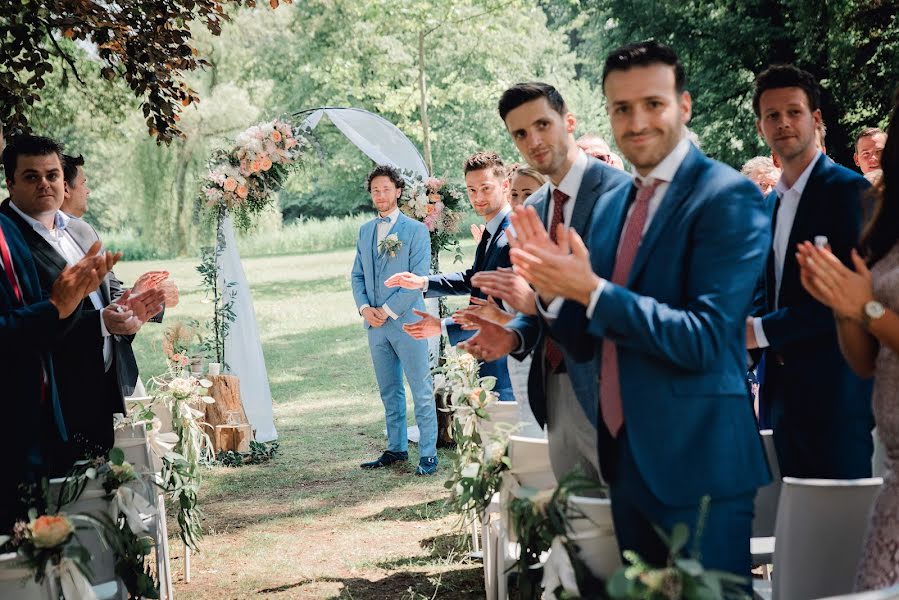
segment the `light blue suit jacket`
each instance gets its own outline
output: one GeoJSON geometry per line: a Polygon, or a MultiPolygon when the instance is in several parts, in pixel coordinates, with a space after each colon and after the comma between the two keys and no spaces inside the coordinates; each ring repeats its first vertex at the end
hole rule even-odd
{"type": "MultiPolygon", "coordinates": [[[[551,332],[576,357],[586,358],[600,351],[603,337],[617,343],[620,388],[627,440],[640,474],[656,497],[669,506],[695,506],[704,494],[719,499],[753,491],[771,480],[744,381],[746,368],[745,325],[755,285],[771,244],[770,219],[761,194],[749,180],[691,146],[643,238],[625,287],[607,282],[588,321],[583,304],[567,301],[551,332]]],[[[625,186],[600,198],[596,207],[589,245],[594,272],[610,280],[628,207],[634,195],[634,186],[625,186]]],[[[609,466],[601,450],[600,459],[604,474],[609,466]]]]}
{"type": "MultiPolygon", "coordinates": [[[[396,326],[417,321],[421,318],[413,314],[411,309],[426,310],[421,291],[401,288],[388,288],[383,283],[392,275],[408,271],[420,276],[428,276],[430,268],[430,235],[425,225],[401,213],[387,235],[396,234],[402,244],[395,257],[379,253],[377,247],[377,218],[362,225],[357,242],[357,251],[351,274],[353,294],[357,309],[366,304],[373,307],[380,307],[387,304],[397,316],[396,326]]],[[[370,327],[367,321],[363,320],[365,329],[370,327]]],[[[395,321],[391,317],[387,323],[395,321]]]]}

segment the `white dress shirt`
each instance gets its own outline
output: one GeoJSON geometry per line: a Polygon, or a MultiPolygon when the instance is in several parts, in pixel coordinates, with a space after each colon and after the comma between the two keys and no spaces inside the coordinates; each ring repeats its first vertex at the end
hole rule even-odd
{"type": "MultiPolygon", "coordinates": [[[[15,211],[65,260],[68,265],[74,265],[84,257],[85,253],[66,230],[69,222],[73,218],[58,210],[54,216],[54,230],[49,230],[40,222],[27,215],[17,207],[15,203],[10,202],[11,208],[15,211]]],[[[107,329],[101,313],[100,322],[101,334],[103,338],[103,355],[105,367],[108,371],[112,361],[112,351],[109,331],[107,329]]],[[[87,295],[96,310],[100,311],[104,309],[103,300],[98,290],[87,295]]]]}
{"type": "MultiPolygon", "coordinates": [[[[390,220],[385,222],[379,220],[376,226],[376,248],[386,238],[389,232],[396,222],[400,213],[398,206],[390,213],[385,218],[390,220]]],[[[388,315],[392,319],[396,320],[399,317],[390,308],[387,304],[380,306],[388,315]]],[[[363,304],[359,309],[360,316],[364,309],[371,306],[368,304],[363,304]]]]}
{"type": "MultiPolygon", "coordinates": [[[[800,200],[814,167],[823,155],[819,150],[815,157],[788,190],[783,173],[775,187],[775,192],[779,198],[780,202],[776,217],[776,226],[772,241],[772,247],[774,255],[775,287],[775,310],[779,305],[779,294],[781,286],[784,262],[788,249],[789,240],[800,200]]],[[[765,334],[761,319],[753,318],[753,329],[759,349],[770,345],[765,334]]]]}

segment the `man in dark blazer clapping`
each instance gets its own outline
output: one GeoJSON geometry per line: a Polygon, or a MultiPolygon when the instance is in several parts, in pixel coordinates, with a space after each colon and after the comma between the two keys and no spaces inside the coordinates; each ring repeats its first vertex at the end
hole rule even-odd
{"type": "Polygon", "coordinates": [[[747,347],[765,349],[761,368],[760,417],[772,426],[780,470],[785,477],[850,479],[871,476],[872,439],[871,382],[860,379],[847,364],[840,351],[832,310],[813,299],[800,283],[800,270],[795,256],[797,244],[823,236],[836,256],[851,268],[850,253],[859,240],[864,193],[870,185],[862,176],[835,163],[815,147],[815,130],[821,119],[819,85],[812,75],[790,65],[776,65],[758,75],[753,101],[758,130],[782,164],[783,174],[768,199],[773,236],[764,274],[764,307],[747,321],[747,347]]]}

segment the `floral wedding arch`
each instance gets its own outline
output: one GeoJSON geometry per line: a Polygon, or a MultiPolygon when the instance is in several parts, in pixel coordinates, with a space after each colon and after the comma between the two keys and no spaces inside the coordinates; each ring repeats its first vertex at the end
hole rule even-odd
{"type": "Polygon", "coordinates": [[[280,119],[252,126],[235,138],[235,146],[213,154],[202,191],[201,202],[215,218],[217,233],[213,255],[218,289],[227,293],[226,310],[216,301],[215,323],[230,312],[232,321],[224,330],[216,346],[229,371],[239,377],[245,411],[258,441],[266,442],[278,438],[273,419],[272,399],[250,291],[237,249],[234,228],[246,229],[252,225],[253,217],[273,203],[277,192],[291,171],[306,163],[315,146],[311,133],[325,116],[360,150],[377,164],[390,164],[405,172],[410,182],[402,207],[405,213],[428,224],[434,248],[432,266],[436,268],[436,257],[439,250],[455,245],[453,234],[457,232],[462,213],[463,196],[440,180],[428,177],[428,170],[416,146],[394,125],[379,115],[356,108],[321,107],[295,113],[291,119],[280,119]]]}

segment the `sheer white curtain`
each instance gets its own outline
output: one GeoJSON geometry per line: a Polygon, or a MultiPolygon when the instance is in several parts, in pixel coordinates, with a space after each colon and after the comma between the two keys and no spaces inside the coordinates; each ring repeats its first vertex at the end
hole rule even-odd
{"type": "MultiPolygon", "coordinates": [[[[272,398],[250,290],[238,252],[232,221],[228,216],[223,224],[225,248],[219,258],[219,270],[220,282],[235,282],[233,308],[236,316],[225,342],[226,360],[233,374],[240,378],[241,396],[246,413],[258,441],[267,442],[277,438],[273,417],[272,398]]],[[[389,164],[424,177],[428,175],[426,166],[416,147],[396,126],[379,116],[364,110],[349,108],[323,108],[314,111],[306,117],[305,124],[313,130],[325,114],[340,131],[365,154],[378,164],[389,164]]],[[[436,313],[436,304],[428,309],[436,313]]]]}

